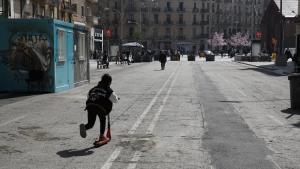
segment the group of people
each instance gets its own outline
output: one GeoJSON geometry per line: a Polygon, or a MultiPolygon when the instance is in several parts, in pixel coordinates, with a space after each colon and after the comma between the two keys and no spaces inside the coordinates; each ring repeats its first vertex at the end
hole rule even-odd
{"type": "Polygon", "coordinates": [[[125,64],[127,63],[129,65],[133,62],[132,53],[131,51],[127,51],[123,53],[119,51],[117,53],[116,60],[116,64],[120,63],[121,64],[125,64]]]}

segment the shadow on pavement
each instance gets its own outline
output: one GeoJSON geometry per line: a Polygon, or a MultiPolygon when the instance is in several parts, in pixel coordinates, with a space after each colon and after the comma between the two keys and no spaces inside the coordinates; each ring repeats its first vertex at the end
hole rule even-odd
{"type": "Polygon", "coordinates": [[[91,147],[79,150],[74,149],[70,149],[57,152],[56,154],[63,158],[68,158],[76,156],[85,156],[90,155],[94,153],[95,152],[90,150],[95,148],[97,147],[93,146],[91,147]]]}
{"type": "Polygon", "coordinates": [[[299,128],[300,128],[300,122],[297,123],[293,124],[292,125],[299,128]]]}
{"type": "Polygon", "coordinates": [[[261,67],[259,68],[252,68],[238,69],[241,70],[250,70],[255,71],[266,74],[266,75],[275,76],[283,76],[285,75],[281,75],[273,72],[272,71],[271,69],[268,69],[261,67]]]}
{"type": "MultiPolygon", "coordinates": [[[[291,114],[285,118],[288,119],[295,115],[300,115],[300,110],[296,110],[289,108],[287,109],[282,110],[280,111],[287,114],[291,114]]],[[[299,123],[298,125],[300,125],[299,123]]]]}
{"type": "Polygon", "coordinates": [[[42,94],[44,93],[18,93],[4,92],[0,92],[0,99],[8,99],[22,97],[28,96],[32,96],[42,94]]]}

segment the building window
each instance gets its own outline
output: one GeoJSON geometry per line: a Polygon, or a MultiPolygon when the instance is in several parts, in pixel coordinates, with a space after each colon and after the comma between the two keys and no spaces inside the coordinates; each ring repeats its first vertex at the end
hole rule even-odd
{"type": "Polygon", "coordinates": [[[3,15],[4,11],[4,0],[0,0],[0,15],[3,15]]]}
{"type": "Polygon", "coordinates": [[[183,28],[179,28],[178,36],[183,36],[183,28]]]}
{"type": "Polygon", "coordinates": [[[58,61],[60,61],[61,62],[66,60],[66,43],[67,43],[66,39],[66,35],[65,31],[61,30],[59,30],[57,31],[58,43],[58,61]]]}
{"type": "Polygon", "coordinates": [[[213,2],[212,7],[212,13],[216,12],[215,11],[215,6],[213,2]]]}
{"type": "Polygon", "coordinates": [[[169,2],[167,2],[167,9],[171,9],[171,3],[169,2]]]}
{"type": "Polygon", "coordinates": [[[84,17],[85,15],[84,11],[85,12],[84,10],[84,6],[81,6],[81,16],[84,17]]]}
{"type": "Polygon", "coordinates": [[[167,23],[171,23],[171,15],[169,14],[167,14],[166,19],[167,23]]]}
{"type": "Polygon", "coordinates": [[[179,23],[182,24],[183,22],[183,14],[179,14],[179,23]]]}
{"type": "Polygon", "coordinates": [[[196,15],[193,15],[193,24],[196,24],[197,20],[196,15]]]}
{"type": "Polygon", "coordinates": [[[83,33],[79,33],[78,49],[79,59],[80,60],[85,60],[86,49],[85,42],[86,44],[85,38],[85,34],[83,33]]]}
{"type": "Polygon", "coordinates": [[[182,12],[183,11],[184,3],[183,2],[179,2],[179,8],[182,12]]]}
{"type": "Polygon", "coordinates": [[[157,24],[158,24],[158,20],[160,20],[158,18],[158,14],[154,14],[154,23],[157,24]]]}
{"type": "Polygon", "coordinates": [[[129,37],[133,37],[134,32],[134,28],[132,27],[130,27],[129,30],[129,37]]]}
{"type": "Polygon", "coordinates": [[[170,36],[171,33],[171,29],[170,28],[166,28],[165,36],[166,34],[166,36],[170,36]]]}

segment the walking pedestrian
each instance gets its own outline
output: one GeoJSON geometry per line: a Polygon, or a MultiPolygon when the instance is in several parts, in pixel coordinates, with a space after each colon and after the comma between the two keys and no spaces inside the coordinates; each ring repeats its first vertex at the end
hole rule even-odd
{"type": "Polygon", "coordinates": [[[130,57],[131,53],[132,52],[128,51],[126,53],[126,59],[129,66],[130,64],[130,57]]]}
{"type": "Polygon", "coordinates": [[[108,55],[106,51],[105,50],[103,56],[102,60],[102,64],[105,68],[109,69],[109,66],[108,55]]]}
{"type": "Polygon", "coordinates": [[[165,69],[165,65],[167,60],[167,57],[164,51],[161,50],[160,53],[159,61],[161,62],[161,70],[164,70],[165,69]]]}
{"type": "Polygon", "coordinates": [[[87,130],[91,129],[94,125],[96,120],[97,115],[98,116],[100,120],[100,132],[99,139],[94,142],[95,147],[96,146],[100,146],[107,143],[110,140],[105,136],[104,135],[106,123],[106,116],[110,113],[112,109],[113,103],[117,103],[119,99],[112,89],[110,88],[112,80],[112,77],[108,74],[104,74],[101,79],[97,86],[93,87],[88,93],[88,98],[86,102],[86,108],[88,116],[88,123],[86,124],[80,124],[80,133],[81,137],[85,138],[86,136],[86,130],[87,130]]]}

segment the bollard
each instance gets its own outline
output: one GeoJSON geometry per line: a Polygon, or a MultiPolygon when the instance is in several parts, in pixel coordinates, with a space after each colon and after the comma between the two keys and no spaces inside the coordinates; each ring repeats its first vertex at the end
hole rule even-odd
{"type": "Polygon", "coordinates": [[[290,75],[289,74],[288,78],[290,82],[290,91],[291,107],[293,109],[300,109],[300,73],[294,73],[290,75]]]}

